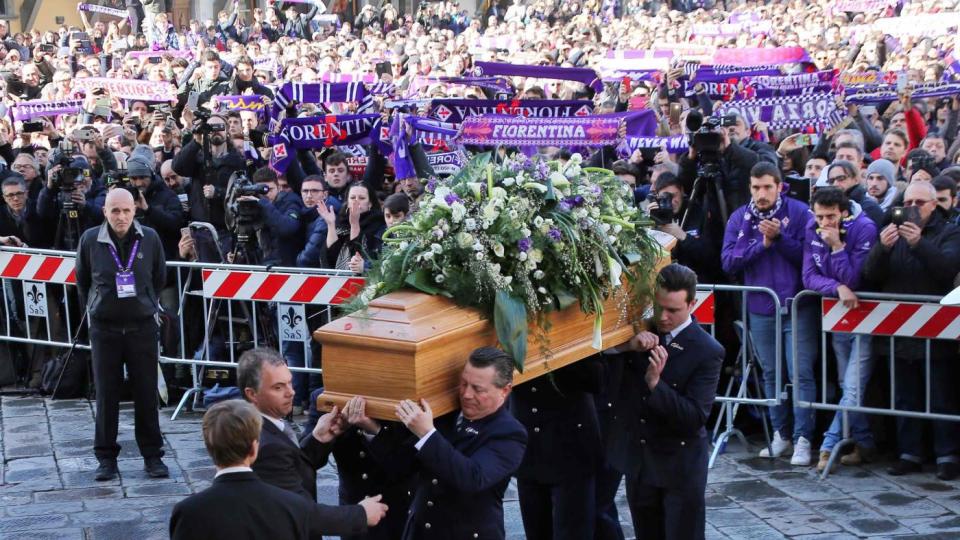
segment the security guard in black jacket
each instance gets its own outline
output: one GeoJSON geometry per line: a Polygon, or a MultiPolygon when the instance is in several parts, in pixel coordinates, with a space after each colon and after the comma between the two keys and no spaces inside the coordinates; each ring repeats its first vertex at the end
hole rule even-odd
{"type": "Polygon", "coordinates": [[[527,430],[528,442],[523,461],[516,474],[521,515],[527,540],[593,539],[596,507],[595,492],[595,477],[602,453],[599,423],[593,396],[601,390],[602,367],[597,358],[590,358],[570,365],[514,389],[512,396],[511,409],[514,415],[527,430]]]}
{"type": "Polygon", "coordinates": [[[157,318],[159,309],[158,294],[165,281],[165,258],[160,239],[155,231],[135,222],[135,203],[129,190],[115,189],[107,194],[104,210],[106,221],[99,227],[89,229],[82,235],[78,246],[75,275],[79,294],[90,315],[90,337],[97,404],[94,451],[99,463],[95,477],[99,481],[113,480],[118,474],[117,463],[120,447],[116,442],[118,426],[120,389],[123,383],[123,365],[127,367],[135,409],[135,434],[148,476],[165,478],[170,474],[161,459],[163,455],[157,400],[159,329],[157,318]]]}
{"type": "Polygon", "coordinates": [[[612,369],[614,414],[607,438],[607,456],[611,464],[626,475],[627,500],[638,539],[702,539],[705,535],[705,496],[709,442],[705,425],[715,399],[724,352],[723,347],[699,326],[691,316],[695,301],[697,279],[692,270],[676,263],[662,269],[657,279],[655,333],[646,331],[640,333],[631,340],[621,362],[610,362],[612,369]]]}

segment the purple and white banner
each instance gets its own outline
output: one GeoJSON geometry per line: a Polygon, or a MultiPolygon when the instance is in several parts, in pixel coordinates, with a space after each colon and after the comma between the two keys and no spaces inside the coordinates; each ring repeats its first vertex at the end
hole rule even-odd
{"type": "Polygon", "coordinates": [[[56,116],[66,114],[75,114],[81,111],[82,105],[82,100],[72,100],[50,101],[35,100],[22,102],[10,107],[10,110],[14,121],[24,121],[39,117],[50,116],[56,116]]]}
{"type": "MultiPolygon", "coordinates": [[[[883,84],[873,87],[861,88],[847,93],[844,99],[846,104],[867,105],[874,105],[892,102],[899,100],[899,94],[894,85],[883,84]]],[[[960,82],[935,82],[931,83],[913,84],[909,86],[911,99],[919,99],[950,97],[960,95],[960,82]]]]}
{"type": "Polygon", "coordinates": [[[767,34],[772,31],[772,22],[767,20],[760,20],[758,21],[745,21],[733,23],[710,23],[694,24],[692,28],[692,33],[698,36],[705,37],[735,37],[744,32],[746,32],[752,35],[767,34]]]}
{"type": "Polygon", "coordinates": [[[846,117],[846,110],[838,108],[835,93],[816,93],[791,96],[767,97],[719,104],[714,110],[714,115],[718,116],[737,112],[744,118],[749,126],[759,122],[765,122],[770,129],[801,129],[812,127],[820,131],[830,129],[846,117]]]}
{"type": "Polygon", "coordinates": [[[139,51],[129,51],[124,55],[128,58],[132,58],[136,59],[160,57],[183,58],[190,59],[193,55],[192,51],[188,50],[143,50],[139,51]]]}
{"type": "Polygon", "coordinates": [[[372,137],[378,137],[377,126],[380,114],[362,114],[358,115],[333,115],[291,119],[285,119],[281,122],[279,135],[269,137],[269,142],[272,147],[271,165],[278,173],[283,173],[295,157],[295,150],[307,148],[314,149],[341,146],[369,144],[372,137]]]}
{"type": "Polygon", "coordinates": [[[833,70],[778,76],[748,76],[741,79],[744,85],[752,87],[758,90],[791,91],[803,91],[808,92],[824,91],[825,86],[827,90],[832,89],[836,74],[833,70]]]}
{"type": "Polygon", "coordinates": [[[568,118],[530,118],[502,115],[485,115],[467,118],[463,123],[457,140],[462,144],[489,146],[505,145],[527,147],[543,146],[582,147],[617,146],[625,135],[646,136],[656,132],[656,119],[652,110],[568,118]]]}
{"type": "Polygon", "coordinates": [[[178,97],[176,87],[167,81],[151,81],[87,77],[87,78],[73,78],[73,89],[85,92],[98,89],[105,89],[110,96],[124,99],[157,102],[163,102],[176,101],[178,97]]]}
{"type": "Polygon", "coordinates": [[[834,12],[850,12],[854,13],[867,12],[873,12],[897,5],[900,0],[835,0],[833,7],[834,12]]]}
{"type": "Polygon", "coordinates": [[[658,137],[654,136],[642,137],[627,136],[619,149],[621,156],[628,157],[633,151],[641,149],[665,149],[672,154],[679,154],[689,151],[689,141],[687,135],[678,135],[669,137],[658,137]]]}
{"type": "Polygon", "coordinates": [[[746,67],[751,66],[763,66],[810,62],[811,60],[806,50],[802,47],[777,47],[773,48],[718,48],[713,57],[713,65],[726,65],[746,67]]]}
{"type": "Polygon", "coordinates": [[[530,118],[501,115],[483,115],[466,118],[462,124],[458,142],[467,145],[496,146],[500,145],[515,146],[557,146],[561,147],[617,145],[620,141],[620,129],[623,124],[623,118],[600,118],[596,117],[574,118],[530,118]]]}
{"type": "Polygon", "coordinates": [[[218,106],[220,111],[253,111],[261,116],[265,116],[268,111],[267,104],[269,100],[266,96],[258,95],[227,95],[215,96],[213,99],[215,105],[218,106]]]}
{"type": "Polygon", "coordinates": [[[108,15],[123,18],[127,18],[129,13],[124,9],[110,8],[110,7],[93,4],[83,3],[79,3],[77,7],[78,11],[83,11],[108,15]]]}
{"type": "Polygon", "coordinates": [[[556,117],[583,117],[593,114],[593,102],[584,100],[515,100],[511,101],[495,100],[455,99],[438,99],[432,101],[432,106],[429,116],[447,123],[460,124],[468,117],[488,114],[511,115],[535,118],[556,117]]]}

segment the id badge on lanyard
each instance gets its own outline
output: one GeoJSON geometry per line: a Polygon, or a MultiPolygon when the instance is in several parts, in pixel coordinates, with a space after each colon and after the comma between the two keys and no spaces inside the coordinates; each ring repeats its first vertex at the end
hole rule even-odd
{"type": "Polygon", "coordinates": [[[140,241],[138,238],[135,242],[129,256],[126,266],[123,266],[116,249],[112,244],[108,246],[110,250],[118,269],[116,275],[117,298],[131,298],[136,296],[136,286],[132,265],[138,251],[140,241]]]}

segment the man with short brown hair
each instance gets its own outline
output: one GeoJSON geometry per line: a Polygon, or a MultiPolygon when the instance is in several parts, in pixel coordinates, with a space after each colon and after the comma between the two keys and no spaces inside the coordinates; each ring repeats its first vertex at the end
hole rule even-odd
{"type": "Polygon", "coordinates": [[[205,445],[218,470],[211,487],[180,502],[174,507],[170,522],[170,538],[175,539],[233,540],[240,537],[298,539],[315,538],[321,535],[360,534],[383,518],[387,507],[379,503],[379,496],[365,499],[359,505],[336,507],[314,504],[294,494],[265,483],[259,479],[249,466],[257,459],[262,418],[256,408],[241,400],[230,400],[213,405],[203,417],[203,436],[205,445]]]}

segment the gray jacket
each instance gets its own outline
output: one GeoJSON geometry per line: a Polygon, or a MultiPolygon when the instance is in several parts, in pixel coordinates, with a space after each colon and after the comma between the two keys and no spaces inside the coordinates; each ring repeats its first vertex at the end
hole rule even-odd
{"type": "MultiPolygon", "coordinates": [[[[159,237],[153,229],[134,222],[129,233],[135,235],[131,240],[140,239],[138,252],[132,263],[137,296],[129,298],[118,298],[116,282],[117,266],[108,247],[114,244],[108,231],[109,224],[105,221],[101,226],[89,229],[83,233],[78,246],[75,275],[81,302],[86,305],[92,319],[109,324],[137,324],[155,316],[159,310],[158,294],[165,282],[166,263],[163,248],[159,237]]],[[[126,264],[128,253],[120,253],[121,263],[126,264]]]]}

